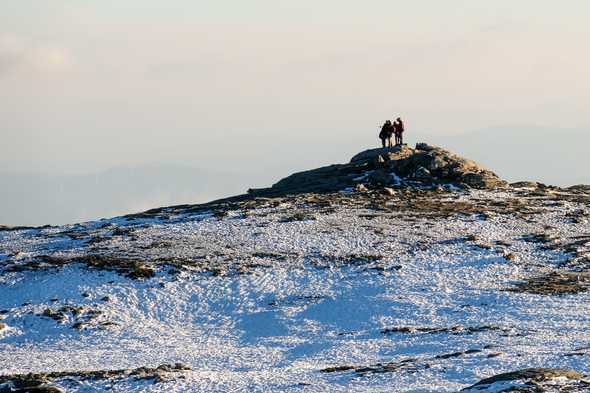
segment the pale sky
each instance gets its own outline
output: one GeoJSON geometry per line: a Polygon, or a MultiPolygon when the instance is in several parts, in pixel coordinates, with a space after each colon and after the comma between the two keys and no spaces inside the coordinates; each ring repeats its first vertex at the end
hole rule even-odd
{"type": "Polygon", "coordinates": [[[397,114],[404,116],[410,132],[437,134],[465,132],[502,125],[522,124],[549,127],[582,128],[589,126],[590,78],[590,2],[586,0],[429,0],[403,1],[381,0],[350,1],[340,0],[214,0],[3,0],[0,6],[0,168],[5,171],[36,171],[58,173],[80,173],[148,162],[173,162],[203,168],[243,171],[298,167],[302,169],[347,158],[357,151],[375,144],[378,125],[397,114]]]}

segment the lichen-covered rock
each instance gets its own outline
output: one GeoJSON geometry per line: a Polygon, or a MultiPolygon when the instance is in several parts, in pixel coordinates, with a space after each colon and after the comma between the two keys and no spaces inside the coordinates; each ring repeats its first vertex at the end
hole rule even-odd
{"type": "Polygon", "coordinates": [[[366,150],[354,156],[348,164],[332,165],[312,170],[296,173],[281,180],[268,189],[249,190],[250,194],[258,196],[272,196],[301,193],[318,192],[334,192],[349,188],[355,188],[357,184],[364,183],[374,188],[380,188],[396,184],[403,187],[404,183],[398,184],[396,179],[400,178],[429,185],[446,184],[450,183],[461,184],[467,187],[482,189],[491,189],[508,185],[494,173],[480,166],[472,161],[458,156],[444,149],[422,143],[418,143],[415,149],[405,145],[392,148],[381,148],[366,150]]]}
{"type": "Polygon", "coordinates": [[[590,383],[584,375],[572,370],[563,369],[541,368],[530,368],[497,375],[483,380],[461,391],[468,393],[485,392],[511,392],[530,393],[555,391],[564,392],[588,392],[590,387],[590,383]]]}
{"type": "Polygon", "coordinates": [[[429,170],[421,166],[416,169],[416,170],[413,175],[414,178],[420,180],[427,180],[425,181],[432,179],[432,176],[429,170]]]}
{"type": "Polygon", "coordinates": [[[174,364],[164,364],[154,368],[148,367],[141,367],[134,369],[102,370],[92,371],[71,371],[4,375],[0,375],[0,393],[19,392],[59,393],[65,391],[54,385],[57,383],[61,384],[65,381],[82,381],[105,380],[114,381],[132,378],[136,380],[148,380],[154,383],[165,382],[178,377],[183,373],[192,369],[190,367],[181,363],[174,364]]]}
{"type": "Polygon", "coordinates": [[[363,184],[359,184],[355,187],[355,191],[358,192],[366,192],[368,191],[367,187],[363,184]]]}
{"type": "Polygon", "coordinates": [[[370,181],[372,185],[379,187],[380,186],[386,186],[394,184],[394,179],[390,172],[383,168],[381,169],[377,169],[368,176],[370,181]]]}

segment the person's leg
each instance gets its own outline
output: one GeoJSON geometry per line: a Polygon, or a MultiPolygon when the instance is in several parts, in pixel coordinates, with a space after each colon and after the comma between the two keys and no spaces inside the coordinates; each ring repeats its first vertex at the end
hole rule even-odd
{"type": "Polygon", "coordinates": [[[402,145],[403,145],[403,135],[401,132],[399,135],[399,144],[402,145]]]}
{"type": "Polygon", "coordinates": [[[382,147],[385,148],[386,146],[386,140],[385,138],[381,138],[382,143],[382,147]]]}

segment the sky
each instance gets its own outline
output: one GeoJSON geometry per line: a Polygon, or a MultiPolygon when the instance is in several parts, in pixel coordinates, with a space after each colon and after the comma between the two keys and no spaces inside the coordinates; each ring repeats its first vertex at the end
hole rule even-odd
{"type": "Polygon", "coordinates": [[[590,39],[590,3],[586,0],[548,0],[490,1],[468,0],[365,1],[329,0],[218,0],[214,1],[184,0],[4,0],[0,7],[0,172],[48,173],[55,175],[83,174],[157,162],[243,174],[266,173],[268,182],[296,168],[303,169],[346,160],[356,152],[376,144],[377,127],[386,119],[402,115],[410,133],[425,135],[454,135],[500,126],[587,129],[590,94],[590,54],[586,48],[590,39]]]}

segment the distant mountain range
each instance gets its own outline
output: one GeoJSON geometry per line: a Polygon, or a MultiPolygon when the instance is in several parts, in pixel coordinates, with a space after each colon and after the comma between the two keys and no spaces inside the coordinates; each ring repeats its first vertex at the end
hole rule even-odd
{"type": "MultiPolygon", "coordinates": [[[[346,162],[347,152],[358,151],[357,146],[362,140],[349,140],[344,136],[327,150],[324,141],[305,147],[305,157],[284,156],[282,152],[265,152],[266,160],[254,172],[255,161],[244,162],[240,173],[231,172],[232,163],[219,163],[219,171],[172,164],[157,164],[112,169],[94,174],[78,175],[49,175],[10,172],[0,173],[2,188],[0,195],[0,225],[28,225],[61,224],[113,216],[147,209],[152,207],[185,203],[197,203],[243,193],[249,188],[272,185],[283,174],[333,162],[346,162]]],[[[492,128],[451,136],[422,134],[409,130],[407,137],[411,144],[423,141],[446,148],[483,165],[508,181],[532,180],[560,186],[590,183],[590,156],[587,151],[590,141],[590,131],[583,129],[556,129],[526,126],[492,128]]]]}
{"type": "Polygon", "coordinates": [[[532,180],[560,186],[566,186],[590,183],[590,155],[587,150],[590,143],[590,130],[584,129],[560,129],[528,126],[520,127],[507,127],[490,128],[474,132],[450,136],[423,136],[428,142],[442,146],[459,154],[474,160],[494,171],[503,178],[510,181],[532,180]]]}
{"type": "Polygon", "coordinates": [[[116,168],[94,174],[78,175],[56,175],[5,173],[0,173],[0,179],[3,191],[0,197],[0,224],[11,225],[28,225],[61,224],[113,216],[120,214],[143,210],[155,206],[202,202],[225,196],[244,192],[250,185],[248,180],[238,174],[202,170],[178,165],[158,164],[151,164],[132,168],[116,168]]]}

